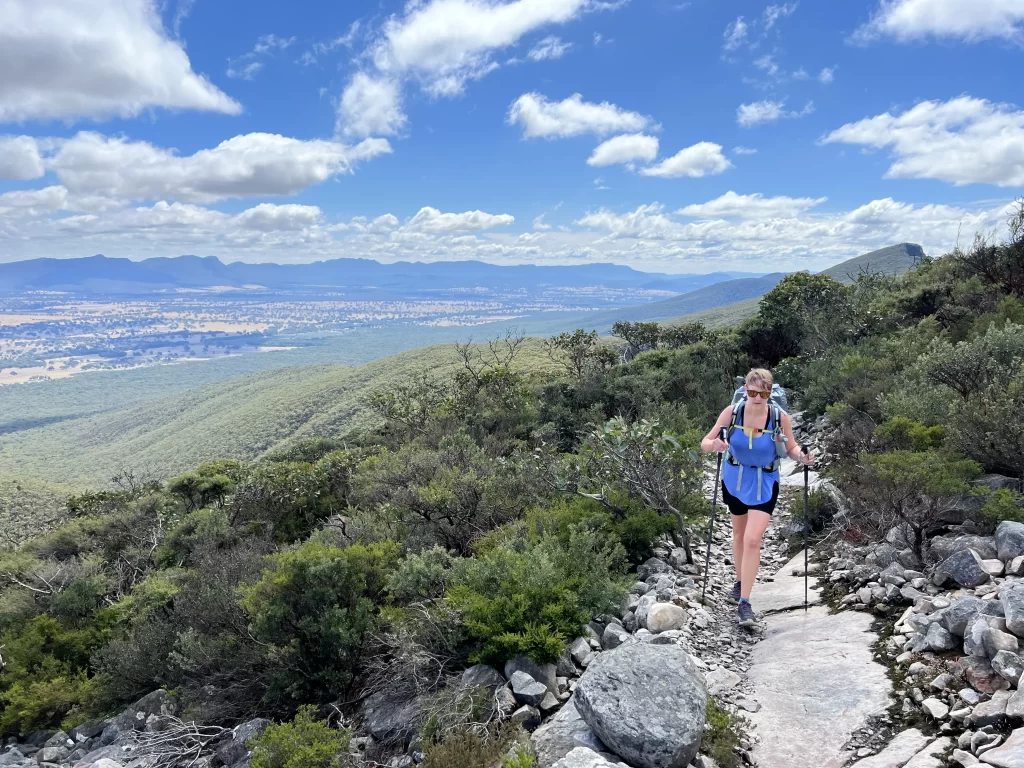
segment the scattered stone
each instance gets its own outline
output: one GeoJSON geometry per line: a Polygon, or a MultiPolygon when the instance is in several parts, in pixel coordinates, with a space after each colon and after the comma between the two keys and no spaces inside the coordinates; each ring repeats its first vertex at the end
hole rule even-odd
{"type": "Polygon", "coordinates": [[[1024,674],[1024,660],[1017,653],[1007,650],[1000,650],[993,657],[991,662],[993,670],[1014,686],[1017,686],[1022,674],[1024,674]]]}
{"type": "Polygon", "coordinates": [[[1020,576],[1024,575],[1024,556],[1017,556],[1007,565],[1006,570],[1007,575],[1014,576],[1020,576]]]}
{"type": "Polygon", "coordinates": [[[911,759],[929,744],[931,739],[917,729],[910,729],[900,733],[879,753],[856,763],[857,768],[901,768],[911,759]]]}
{"type": "Polygon", "coordinates": [[[588,641],[578,636],[569,647],[570,658],[577,664],[582,665],[583,659],[590,655],[592,649],[588,641]]]}
{"type": "Polygon", "coordinates": [[[554,764],[552,768],[615,768],[616,764],[609,761],[595,751],[582,747],[576,747],[564,757],[554,764]]]}
{"type": "Polygon", "coordinates": [[[537,708],[527,705],[523,705],[511,715],[510,720],[511,722],[520,724],[525,730],[531,731],[541,724],[541,713],[537,708]]]}
{"type": "Polygon", "coordinates": [[[538,682],[524,671],[515,671],[510,680],[512,690],[517,700],[521,703],[529,706],[536,707],[540,705],[546,694],[550,692],[544,684],[538,682]]]}
{"type": "Polygon", "coordinates": [[[1004,609],[1007,627],[1013,634],[1019,637],[1024,636],[1024,588],[1016,587],[1007,588],[1005,584],[999,596],[1004,609]]]}
{"type": "Polygon", "coordinates": [[[1006,715],[1008,719],[1016,721],[1024,720],[1024,693],[1019,689],[1011,695],[1007,704],[1006,711],[1006,715]]]}
{"type": "Polygon", "coordinates": [[[647,629],[655,634],[671,630],[678,630],[686,627],[687,613],[683,608],[671,603],[656,603],[649,610],[646,623],[647,629]]]}
{"type": "MultiPolygon", "coordinates": [[[[235,727],[232,731],[230,739],[219,747],[216,752],[218,757],[225,766],[232,766],[242,761],[250,751],[250,745],[271,725],[271,721],[263,718],[257,718],[235,727]]],[[[503,678],[500,684],[504,684],[503,678]]],[[[96,768],[95,762],[92,768],[96,768]]]]}
{"type": "Polygon", "coordinates": [[[902,768],[942,768],[943,764],[940,756],[950,749],[952,742],[950,738],[944,737],[936,740],[918,753],[908,762],[902,768]]]}
{"type": "Polygon", "coordinates": [[[937,652],[943,652],[950,651],[960,646],[959,638],[957,638],[938,622],[934,622],[928,629],[925,638],[926,645],[931,649],[937,652]]]}
{"type": "MultiPolygon", "coordinates": [[[[556,671],[556,665],[551,663],[539,664],[525,656],[521,656],[508,660],[505,664],[503,669],[506,679],[511,680],[512,675],[517,671],[525,672],[536,681],[543,684],[554,693],[558,693],[556,676],[563,673],[556,671]]],[[[568,662],[571,666],[571,657],[568,662]]],[[[576,674],[574,669],[571,674],[576,674]]]]}
{"type": "Polygon", "coordinates": [[[999,651],[1007,651],[1016,652],[1019,646],[1017,638],[1009,633],[990,627],[982,633],[982,641],[986,654],[989,658],[993,658],[999,651]]]}
{"type": "Polygon", "coordinates": [[[982,763],[999,768],[1024,768],[1024,729],[1018,729],[1013,731],[1008,739],[1000,746],[987,752],[980,758],[982,763]]]}
{"type": "Polygon", "coordinates": [[[958,695],[962,701],[963,701],[969,706],[974,706],[981,702],[981,695],[975,690],[971,688],[964,688],[959,691],[958,695]]]}
{"type": "Polygon", "coordinates": [[[477,664],[466,669],[463,673],[461,679],[461,685],[466,688],[484,687],[493,690],[504,686],[507,682],[500,672],[492,667],[482,664],[477,664]]]}
{"type": "Polygon", "coordinates": [[[937,691],[946,691],[953,680],[953,676],[948,673],[942,673],[932,680],[930,684],[931,688],[937,691]]]}
{"type": "Polygon", "coordinates": [[[1007,704],[1010,697],[1009,691],[1002,690],[994,692],[989,701],[982,702],[976,706],[968,720],[969,724],[978,728],[997,723],[1005,717],[1007,704]]]}
{"type": "Polygon", "coordinates": [[[983,693],[992,693],[1003,688],[1008,684],[992,668],[988,658],[970,657],[963,660],[964,674],[968,683],[975,689],[983,693]]]}
{"type": "Polygon", "coordinates": [[[536,758],[535,768],[551,768],[555,763],[577,747],[584,747],[597,752],[606,751],[605,747],[581,717],[573,701],[569,701],[557,714],[542,725],[531,736],[531,742],[536,758]]]}
{"type": "Polygon", "coordinates": [[[735,687],[741,682],[741,678],[735,673],[723,667],[719,667],[705,675],[705,681],[708,688],[708,692],[713,696],[719,695],[735,687]]]}
{"type": "Polygon", "coordinates": [[[959,749],[954,749],[952,753],[951,760],[964,768],[971,768],[974,766],[980,765],[979,760],[970,753],[959,749]]]}
{"type": "Polygon", "coordinates": [[[945,703],[934,697],[931,697],[924,700],[921,705],[923,710],[936,720],[940,720],[945,719],[949,712],[949,708],[945,703]]]}
{"type": "Polygon", "coordinates": [[[610,650],[618,647],[624,643],[630,641],[633,637],[622,626],[615,624],[609,624],[606,628],[602,636],[602,643],[605,649],[610,650]]]}
{"type": "Polygon", "coordinates": [[[1004,563],[998,559],[992,559],[988,560],[982,560],[981,563],[982,569],[992,577],[997,577],[1003,575],[1004,571],[1004,563]]]}

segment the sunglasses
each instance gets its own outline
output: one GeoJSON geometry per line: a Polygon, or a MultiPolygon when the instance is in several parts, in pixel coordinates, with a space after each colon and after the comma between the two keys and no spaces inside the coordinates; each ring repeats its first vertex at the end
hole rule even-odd
{"type": "Polygon", "coordinates": [[[759,390],[747,389],[746,391],[748,398],[753,398],[759,396],[765,399],[769,398],[771,391],[763,391],[759,390]]]}

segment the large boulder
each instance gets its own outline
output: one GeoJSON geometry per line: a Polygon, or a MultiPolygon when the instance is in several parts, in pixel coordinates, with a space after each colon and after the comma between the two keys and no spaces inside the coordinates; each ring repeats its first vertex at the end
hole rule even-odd
{"type": "Polygon", "coordinates": [[[655,603],[650,609],[647,616],[646,626],[649,631],[656,634],[667,631],[683,629],[687,622],[687,612],[682,608],[672,603],[655,603]]]}
{"type": "Polygon", "coordinates": [[[1006,741],[1000,746],[985,752],[980,757],[981,762],[988,766],[994,766],[998,768],[1024,768],[1024,728],[1014,730],[1006,741]]]}
{"type": "Polygon", "coordinates": [[[936,567],[933,579],[936,585],[941,586],[951,580],[964,587],[976,587],[987,582],[991,577],[982,564],[982,559],[974,549],[964,549],[953,553],[936,567]]]}
{"type": "Polygon", "coordinates": [[[514,695],[519,702],[526,705],[536,707],[540,705],[546,695],[550,693],[544,684],[539,682],[523,671],[516,671],[510,681],[514,695]]]}
{"type": "Polygon", "coordinates": [[[491,689],[492,691],[505,685],[506,681],[500,672],[492,667],[481,664],[477,664],[466,669],[461,676],[461,685],[465,688],[475,688],[479,687],[491,689]]]}
{"type": "Polygon", "coordinates": [[[618,647],[623,644],[632,640],[630,633],[623,627],[617,624],[611,623],[605,629],[601,639],[604,648],[610,650],[618,647]]]}
{"type": "Polygon", "coordinates": [[[168,701],[168,692],[163,689],[158,689],[145,696],[123,711],[117,716],[112,724],[119,733],[144,729],[147,718],[151,715],[163,715],[174,714],[173,708],[168,701]]]}
{"type": "Polygon", "coordinates": [[[418,728],[422,713],[422,704],[419,697],[409,698],[396,694],[392,691],[382,691],[370,695],[361,705],[361,712],[366,730],[378,741],[388,745],[407,746],[418,728]]]}
{"type": "Polygon", "coordinates": [[[536,759],[535,768],[550,768],[577,747],[584,747],[601,753],[607,749],[582,718],[571,698],[559,711],[532,734],[531,740],[536,759]]]}
{"type": "Polygon", "coordinates": [[[947,630],[958,637],[963,637],[969,627],[973,624],[974,620],[983,610],[983,601],[971,594],[955,601],[943,611],[943,622],[947,630]]]}
{"type": "Polygon", "coordinates": [[[1011,521],[1002,521],[996,529],[995,540],[998,558],[1004,562],[1009,562],[1014,558],[1024,554],[1024,524],[1011,521]]]}
{"type": "Polygon", "coordinates": [[[958,536],[942,536],[931,539],[929,543],[929,551],[931,558],[934,562],[941,562],[956,553],[968,549],[972,549],[983,559],[992,559],[997,557],[997,550],[994,538],[990,536],[982,536],[971,534],[963,534],[958,536]]]}
{"type": "Polygon", "coordinates": [[[609,749],[636,768],[684,768],[693,760],[699,750],[705,722],[707,694],[702,677],[686,651],[675,645],[656,645],[641,643],[625,645],[600,655],[592,662],[578,684],[575,694],[578,710],[586,723],[609,749]]]}

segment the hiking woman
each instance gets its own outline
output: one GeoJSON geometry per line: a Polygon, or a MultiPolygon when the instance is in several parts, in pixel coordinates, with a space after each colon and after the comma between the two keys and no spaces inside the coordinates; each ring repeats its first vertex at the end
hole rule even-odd
{"type": "Polygon", "coordinates": [[[703,452],[729,452],[722,468],[722,500],[730,510],[733,533],[733,553],[737,579],[728,596],[737,603],[740,626],[752,626],[755,621],[750,596],[759,567],[762,537],[771,519],[779,494],[779,455],[775,442],[784,438],[786,455],[803,464],[814,463],[813,453],[803,454],[794,436],[789,415],[769,402],[774,382],[772,374],[764,369],[753,369],[745,377],[745,399],[736,407],[730,405],[722,411],[715,425],[701,442],[703,452]],[[720,439],[724,427],[728,439],[720,439]]]}

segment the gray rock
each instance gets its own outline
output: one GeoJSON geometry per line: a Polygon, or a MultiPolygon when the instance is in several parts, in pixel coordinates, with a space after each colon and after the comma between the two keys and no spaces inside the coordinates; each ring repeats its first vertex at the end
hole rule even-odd
{"type": "Polygon", "coordinates": [[[940,757],[951,748],[953,744],[951,739],[945,737],[936,740],[929,745],[914,756],[903,768],[941,768],[944,764],[940,757]]]}
{"type": "Polygon", "coordinates": [[[466,669],[461,676],[461,685],[465,688],[476,688],[481,687],[493,690],[504,686],[506,681],[500,672],[494,668],[490,666],[482,664],[477,664],[466,669]]]}
{"type": "Polygon", "coordinates": [[[418,698],[408,699],[403,696],[396,695],[393,691],[383,691],[369,695],[360,706],[365,727],[376,740],[385,744],[407,746],[412,737],[417,732],[422,713],[422,701],[418,698]]]}
{"type": "Polygon", "coordinates": [[[963,660],[963,669],[966,680],[973,688],[984,693],[992,693],[1007,687],[1007,682],[992,670],[990,661],[983,657],[968,657],[963,660]]]}
{"type": "Polygon", "coordinates": [[[957,638],[938,622],[935,622],[929,627],[925,637],[925,642],[929,648],[937,652],[944,652],[952,650],[958,647],[960,643],[959,639],[957,638]]]}
{"type": "Polygon", "coordinates": [[[632,639],[630,633],[621,626],[616,624],[609,624],[606,628],[602,636],[602,643],[605,649],[610,650],[616,648],[632,639]]]}
{"type": "Polygon", "coordinates": [[[170,714],[174,713],[165,705],[168,693],[165,689],[158,689],[143,697],[118,715],[112,723],[120,732],[143,729],[147,718],[151,715],[170,714]]]}
{"type": "Polygon", "coordinates": [[[515,712],[519,705],[509,686],[506,685],[495,690],[494,697],[494,707],[496,712],[503,718],[507,719],[515,712]]]}
{"type": "Polygon", "coordinates": [[[607,749],[580,716],[573,700],[571,698],[557,714],[542,725],[530,737],[537,760],[534,768],[551,768],[555,763],[577,747],[585,747],[599,753],[607,749]]]}
{"type": "Polygon", "coordinates": [[[1011,521],[1002,521],[997,528],[995,535],[995,541],[998,559],[1004,562],[1010,562],[1013,558],[1024,555],[1024,524],[1011,521]]]}
{"type": "Polygon", "coordinates": [[[517,700],[523,704],[537,708],[543,700],[545,695],[550,692],[544,684],[540,683],[524,671],[515,671],[510,680],[512,690],[517,700]]]}
{"type": "Polygon", "coordinates": [[[977,691],[972,688],[963,688],[958,693],[959,698],[966,704],[972,707],[981,702],[981,696],[977,691]]]}
{"type": "Polygon", "coordinates": [[[967,549],[972,549],[983,559],[997,558],[997,550],[993,536],[969,535],[934,537],[929,544],[929,551],[933,562],[940,562],[955,553],[967,549]]]}
{"type": "Polygon", "coordinates": [[[42,746],[45,747],[66,747],[71,746],[67,743],[72,740],[65,731],[59,730],[47,739],[42,746]]]}
{"type": "Polygon", "coordinates": [[[24,754],[17,748],[13,748],[10,750],[0,755],[0,766],[6,768],[9,766],[20,766],[28,761],[24,754]]]}
{"type": "Polygon", "coordinates": [[[952,554],[938,565],[933,576],[933,580],[936,585],[941,586],[951,580],[964,587],[976,587],[987,582],[990,577],[982,565],[982,558],[972,549],[963,549],[952,554]]]}
{"type": "Polygon", "coordinates": [[[637,568],[637,574],[638,578],[645,581],[653,575],[671,573],[671,566],[657,558],[650,558],[637,568]]]}
{"type": "Polygon", "coordinates": [[[671,603],[657,603],[650,608],[647,617],[646,626],[649,631],[657,634],[665,631],[682,629],[686,626],[687,618],[687,613],[683,608],[671,603]]]}
{"type": "Polygon", "coordinates": [[[997,559],[991,559],[987,560],[982,560],[982,567],[992,578],[1002,576],[1004,572],[1004,563],[997,559]]]}
{"type": "Polygon", "coordinates": [[[978,759],[969,752],[958,749],[954,749],[951,756],[952,761],[964,768],[971,768],[980,764],[978,759]]]}
{"type": "Polygon", "coordinates": [[[1007,703],[1006,710],[1006,715],[1009,720],[1018,722],[1024,719],[1024,691],[1020,689],[1013,692],[1007,703]]]}
{"type": "Polygon", "coordinates": [[[923,710],[933,718],[937,720],[942,720],[949,714],[949,708],[945,703],[934,697],[929,697],[923,701],[921,705],[923,710]]]}
{"type": "Polygon", "coordinates": [[[1003,689],[992,694],[992,698],[988,701],[984,701],[977,705],[968,719],[968,724],[978,728],[995,724],[1005,718],[1007,705],[1011,694],[1003,689]]]}
{"type": "Polygon", "coordinates": [[[569,753],[555,764],[552,768],[615,768],[617,764],[609,761],[595,751],[582,747],[576,747],[569,753]]]}
{"type": "Polygon", "coordinates": [[[527,657],[521,656],[507,661],[504,666],[504,672],[506,679],[511,679],[512,674],[517,671],[524,671],[538,682],[542,683],[557,696],[558,691],[556,677],[562,672],[556,672],[556,666],[550,663],[538,664],[527,657]]]}
{"type": "Polygon", "coordinates": [[[582,665],[583,660],[592,652],[589,642],[582,638],[576,638],[569,647],[570,656],[575,663],[582,665]]]}
{"type": "MultiPolygon", "coordinates": [[[[93,763],[91,768],[122,768],[122,764],[109,758],[103,758],[93,763]]],[[[139,760],[135,760],[128,764],[125,768],[133,768],[135,763],[139,762],[139,760]]],[[[196,764],[198,767],[198,760],[196,764]]],[[[151,761],[155,763],[155,760],[151,761]]]]}
{"type": "Polygon", "coordinates": [[[52,747],[43,747],[35,756],[38,763],[59,763],[66,759],[70,754],[70,750],[64,746],[54,746],[52,747]]]}
{"type": "Polygon", "coordinates": [[[558,676],[565,677],[576,677],[579,673],[572,659],[568,648],[565,648],[556,663],[556,679],[558,676]]]}
{"type": "Polygon", "coordinates": [[[233,728],[230,739],[218,748],[216,753],[224,765],[231,766],[242,761],[249,753],[251,743],[262,734],[272,722],[262,718],[257,718],[233,728]]]}
{"type": "Polygon", "coordinates": [[[1024,575],[1024,556],[1019,556],[1014,558],[1006,565],[1006,574],[1012,576],[1020,576],[1024,575]]]}
{"type": "Polygon", "coordinates": [[[538,706],[540,710],[543,714],[549,714],[560,707],[561,703],[558,697],[557,697],[545,688],[545,693],[543,698],[538,706]]]}
{"type": "Polygon", "coordinates": [[[1004,609],[1007,626],[1010,632],[1019,637],[1024,636],[1024,587],[1017,586],[1008,588],[1004,586],[1000,593],[1000,600],[1004,609]]]}
{"type": "Polygon", "coordinates": [[[509,721],[520,724],[525,730],[531,731],[541,724],[541,713],[537,708],[527,705],[523,705],[510,716],[509,721]]]}
{"type": "Polygon", "coordinates": [[[646,627],[649,610],[657,601],[657,596],[653,593],[642,596],[635,612],[635,617],[639,626],[646,627]]]}
{"type": "Polygon", "coordinates": [[[967,629],[978,615],[985,613],[986,615],[1002,608],[992,605],[993,601],[984,601],[972,595],[968,595],[952,602],[950,606],[943,611],[943,623],[952,634],[963,637],[967,629]]]}
{"type": "Polygon", "coordinates": [[[1006,651],[1017,652],[1019,646],[1017,638],[1013,635],[990,626],[982,634],[982,640],[987,656],[991,659],[1000,651],[1006,651]]]}
{"type": "Polygon", "coordinates": [[[901,768],[911,759],[929,744],[931,739],[918,730],[913,728],[899,734],[879,753],[854,764],[859,768],[901,768]]]}
{"type": "Polygon", "coordinates": [[[697,754],[703,733],[705,718],[706,692],[700,673],[690,660],[688,652],[674,645],[658,646],[642,643],[623,645],[598,657],[581,678],[575,694],[580,714],[595,733],[612,751],[637,768],[685,768],[697,754]]]}
{"type": "Polygon", "coordinates": [[[1017,686],[1024,671],[1024,660],[1015,652],[1007,650],[1000,650],[992,658],[991,662],[993,670],[1014,686],[1017,686]]]}
{"type": "Polygon", "coordinates": [[[982,763],[999,768],[1024,768],[1024,729],[1016,729],[1002,745],[986,752],[980,758],[982,763]]]}
{"type": "Polygon", "coordinates": [[[125,754],[124,750],[119,746],[113,745],[108,745],[92,751],[86,754],[79,762],[90,764],[106,758],[117,760],[122,759],[125,754]]]}

